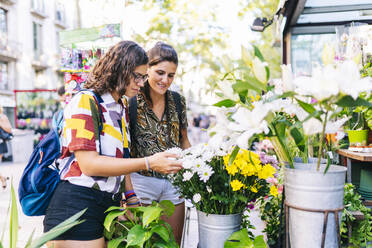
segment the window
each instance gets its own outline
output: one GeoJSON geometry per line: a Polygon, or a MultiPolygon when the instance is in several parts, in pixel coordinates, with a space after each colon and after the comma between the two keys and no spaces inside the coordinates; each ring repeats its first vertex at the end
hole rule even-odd
{"type": "Polygon", "coordinates": [[[35,69],[34,72],[35,77],[34,86],[36,88],[46,88],[47,86],[47,81],[45,75],[45,70],[43,70],[35,69]]]}
{"type": "Polygon", "coordinates": [[[7,90],[8,88],[8,64],[5,62],[0,61],[0,90],[7,90]]]}
{"type": "Polygon", "coordinates": [[[56,20],[61,23],[64,23],[65,21],[65,14],[64,5],[61,3],[57,3],[56,6],[56,20]]]}
{"type": "Polygon", "coordinates": [[[40,56],[42,52],[41,50],[42,44],[42,32],[41,34],[42,29],[42,25],[35,22],[33,22],[33,45],[34,55],[35,59],[39,59],[40,56]]]}
{"type": "Polygon", "coordinates": [[[310,34],[306,35],[292,35],[291,40],[291,62],[293,71],[295,75],[311,75],[312,71],[313,63],[317,63],[321,64],[321,54],[326,43],[331,44],[336,38],[336,34],[310,34]]]}
{"type": "Polygon", "coordinates": [[[31,5],[32,9],[37,11],[41,13],[45,13],[44,4],[44,0],[31,0],[31,5]]]}
{"type": "Polygon", "coordinates": [[[7,33],[7,11],[1,8],[0,9],[0,33],[7,33]]]}

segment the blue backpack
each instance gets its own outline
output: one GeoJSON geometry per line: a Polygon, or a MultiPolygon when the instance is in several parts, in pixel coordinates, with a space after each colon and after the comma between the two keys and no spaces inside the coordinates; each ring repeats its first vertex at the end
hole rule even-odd
{"type": "MultiPolygon", "coordinates": [[[[39,143],[35,148],[25,168],[19,184],[18,194],[24,214],[28,216],[37,216],[44,215],[56,187],[60,180],[59,169],[56,161],[61,155],[61,148],[60,137],[63,121],[63,111],[59,111],[57,118],[53,118],[53,127],[49,132],[39,143]]],[[[93,95],[98,106],[100,118],[99,133],[101,133],[103,124],[102,119],[102,111],[97,97],[92,90],[88,90],[93,93],[93,95]]],[[[74,159],[72,155],[70,159],[74,159]]]]}

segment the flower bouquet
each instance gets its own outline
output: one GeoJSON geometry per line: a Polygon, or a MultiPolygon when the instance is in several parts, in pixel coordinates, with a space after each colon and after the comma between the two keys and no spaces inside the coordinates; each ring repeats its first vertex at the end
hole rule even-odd
{"type": "Polygon", "coordinates": [[[200,144],[178,153],[182,158],[184,168],[171,177],[171,181],[179,190],[182,196],[192,201],[197,210],[201,211],[207,214],[230,214],[243,213],[248,206],[250,202],[255,201],[258,197],[270,194],[277,195],[278,188],[273,184],[270,184],[270,179],[275,177],[277,170],[277,163],[276,159],[271,158],[266,158],[264,154],[260,155],[254,152],[236,147],[230,152],[219,148],[216,149],[204,144],[200,144]]]}

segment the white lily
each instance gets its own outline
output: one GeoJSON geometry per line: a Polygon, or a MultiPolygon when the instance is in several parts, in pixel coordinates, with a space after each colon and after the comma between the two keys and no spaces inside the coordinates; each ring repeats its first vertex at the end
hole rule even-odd
{"type": "Polygon", "coordinates": [[[218,87],[221,91],[221,92],[225,97],[226,98],[236,101],[239,100],[239,96],[235,93],[232,87],[232,83],[226,80],[225,81],[221,81],[217,82],[218,87]]]}
{"type": "Polygon", "coordinates": [[[294,91],[295,87],[295,86],[293,83],[293,75],[292,71],[291,66],[290,64],[286,65],[281,65],[282,71],[282,87],[284,92],[293,91],[294,91]]]}
{"type": "Polygon", "coordinates": [[[254,57],[254,58],[252,62],[252,69],[255,77],[261,82],[265,84],[267,83],[267,77],[266,70],[266,66],[268,66],[266,62],[262,62],[258,57],[254,57]]]}

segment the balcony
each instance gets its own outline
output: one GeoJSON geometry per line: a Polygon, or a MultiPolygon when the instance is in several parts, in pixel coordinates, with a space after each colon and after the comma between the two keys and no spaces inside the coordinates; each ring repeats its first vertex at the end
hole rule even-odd
{"type": "Polygon", "coordinates": [[[18,59],[20,57],[21,53],[21,43],[15,41],[9,40],[6,33],[0,33],[0,57],[2,60],[9,61],[14,61],[18,59]]]}
{"type": "Polygon", "coordinates": [[[1,3],[6,3],[4,4],[12,5],[16,3],[18,1],[14,0],[0,0],[1,3]]]}
{"type": "Polygon", "coordinates": [[[34,50],[34,55],[32,63],[32,66],[37,70],[43,70],[47,69],[48,65],[48,61],[47,57],[42,51],[38,50],[37,50],[35,52],[34,50]]]}

